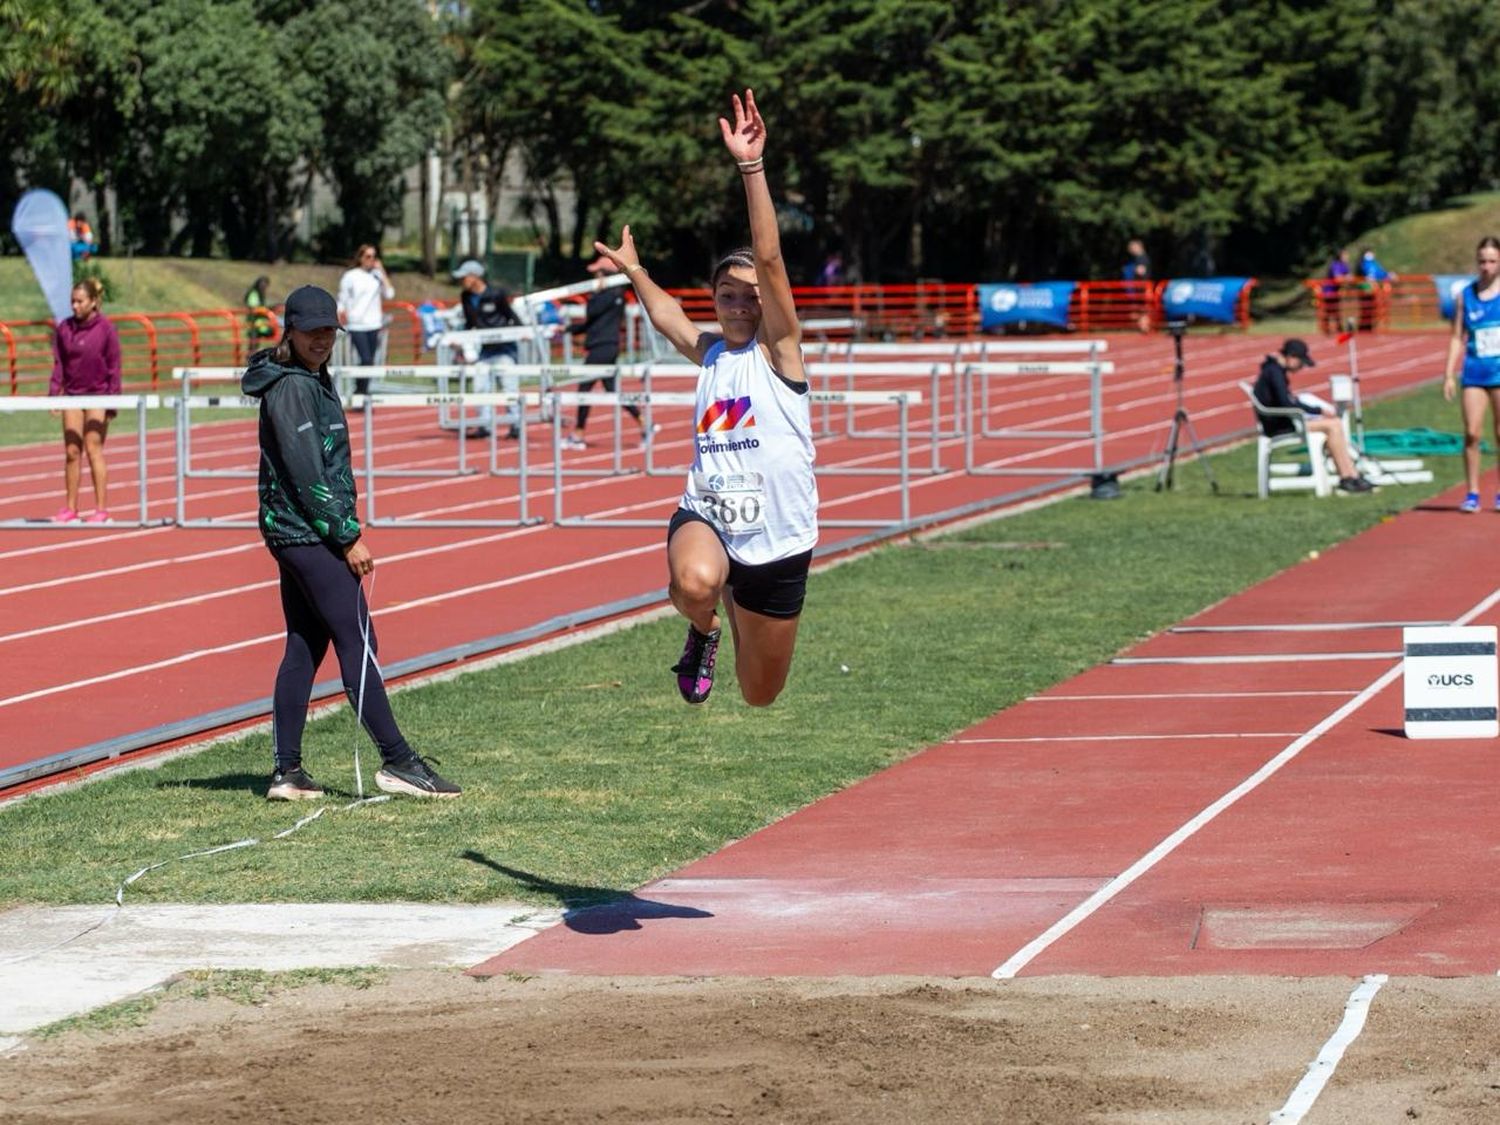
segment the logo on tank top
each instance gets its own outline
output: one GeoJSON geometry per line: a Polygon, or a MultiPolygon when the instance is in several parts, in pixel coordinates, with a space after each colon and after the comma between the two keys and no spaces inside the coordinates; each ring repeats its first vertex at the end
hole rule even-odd
{"type": "Polygon", "coordinates": [[[701,434],[717,431],[725,431],[753,427],[755,423],[751,399],[748,395],[743,397],[723,399],[712,402],[704,412],[698,423],[697,432],[701,434]]]}
{"type": "Polygon", "coordinates": [[[750,396],[716,400],[711,403],[700,418],[697,429],[699,435],[698,450],[700,454],[724,453],[742,450],[759,449],[760,442],[753,437],[715,441],[713,437],[702,437],[709,434],[727,434],[732,431],[749,429],[756,425],[750,396]]]}

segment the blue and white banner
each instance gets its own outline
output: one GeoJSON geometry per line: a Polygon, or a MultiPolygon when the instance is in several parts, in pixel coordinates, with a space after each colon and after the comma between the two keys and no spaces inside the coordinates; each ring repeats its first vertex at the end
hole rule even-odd
{"type": "Polygon", "coordinates": [[[1243,291],[1251,279],[1226,277],[1202,279],[1173,279],[1166,284],[1162,294],[1163,311],[1167,319],[1172,320],[1190,317],[1233,324],[1236,319],[1236,307],[1243,291]]]}
{"type": "Polygon", "coordinates": [[[30,263],[55,320],[60,323],[71,315],[72,263],[67,210],[62,200],[50,190],[34,189],[25,193],[18,202],[12,218],[12,233],[30,263]]]}
{"type": "Polygon", "coordinates": [[[1442,317],[1449,320],[1454,317],[1459,295],[1466,286],[1475,280],[1473,275],[1433,275],[1432,279],[1435,287],[1442,317]]]}
{"type": "Polygon", "coordinates": [[[1068,323],[1068,310],[1075,284],[1072,280],[1023,284],[983,284],[978,287],[981,307],[981,330],[1025,322],[1042,323],[1065,327],[1068,323]]]}

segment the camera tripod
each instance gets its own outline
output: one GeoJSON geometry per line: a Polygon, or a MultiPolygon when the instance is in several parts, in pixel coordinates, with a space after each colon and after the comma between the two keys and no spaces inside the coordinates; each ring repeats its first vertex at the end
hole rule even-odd
{"type": "Polygon", "coordinates": [[[1183,341],[1186,325],[1181,322],[1168,323],[1168,329],[1173,339],[1175,353],[1174,378],[1176,404],[1162,460],[1158,470],[1155,488],[1158,492],[1172,487],[1175,464],[1181,446],[1184,433],[1213,493],[1218,494],[1218,484],[1204,455],[1204,448],[1197,435],[1185,406],[1185,373],[1183,353],[1183,341]]]}

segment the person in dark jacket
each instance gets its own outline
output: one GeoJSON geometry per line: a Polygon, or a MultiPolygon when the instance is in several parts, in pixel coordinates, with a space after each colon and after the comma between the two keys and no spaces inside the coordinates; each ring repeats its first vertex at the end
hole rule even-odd
{"type": "MultiPolygon", "coordinates": [[[[584,322],[571,328],[570,333],[584,336],[585,365],[613,365],[617,363],[620,350],[620,336],[625,308],[625,286],[614,286],[606,288],[601,285],[587,299],[584,322]]],[[[584,435],[590,412],[589,404],[579,404],[574,429],[563,441],[564,449],[579,450],[587,448],[584,435]]],[[[618,268],[609,258],[600,256],[584,268],[600,281],[618,272],[618,268]]],[[[659,427],[654,426],[647,430],[639,406],[627,405],[623,408],[635,419],[641,431],[641,444],[645,444],[659,427]]],[[[586,393],[601,383],[605,392],[615,393],[617,378],[612,377],[582,382],[577,387],[578,393],[586,393]]]]}
{"type": "MultiPolygon", "coordinates": [[[[460,301],[466,330],[495,329],[520,326],[522,322],[510,303],[509,293],[505,289],[488,284],[484,265],[474,258],[463,262],[451,275],[461,283],[460,301]]],[[[518,363],[518,344],[512,341],[493,341],[480,344],[471,385],[475,393],[490,393],[494,388],[495,376],[499,373],[504,393],[514,393],[520,389],[517,376],[504,373],[504,368],[518,363]]],[[[474,429],[474,436],[487,437],[494,420],[493,408],[486,407],[479,411],[480,424],[474,429]]],[[[513,439],[518,437],[519,429],[512,414],[507,436],[513,439]]]]}
{"type": "MultiPolygon", "coordinates": [[[[1286,339],[1279,352],[1266,355],[1254,389],[1256,400],[1264,407],[1299,409],[1305,413],[1304,425],[1308,432],[1320,432],[1325,435],[1328,452],[1334,461],[1340,480],[1337,488],[1346,493],[1362,493],[1374,491],[1374,485],[1357,471],[1342,422],[1332,410],[1310,395],[1293,395],[1288,376],[1316,365],[1305,342],[1299,338],[1286,339]]],[[[1290,417],[1261,416],[1261,428],[1268,437],[1291,432],[1296,428],[1290,417]]]]}
{"type": "Polygon", "coordinates": [[[462,790],[435,773],[410,747],[395,723],[376,657],[377,646],[361,579],[374,570],[374,560],[361,537],[346,420],[327,367],[340,321],[334,297],[318,287],[305,286],[291,293],[285,304],[284,333],[277,346],[255,353],[241,382],[244,394],[260,399],[259,524],[265,542],[278,566],[287,638],[273,693],[273,739],[275,763],[267,798],[274,800],[320,799],[324,792],[302,766],[301,743],[316,669],[332,643],[346,692],[383,759],[374,781],[382,791],[422,797],[456,797],[462,790]]]}

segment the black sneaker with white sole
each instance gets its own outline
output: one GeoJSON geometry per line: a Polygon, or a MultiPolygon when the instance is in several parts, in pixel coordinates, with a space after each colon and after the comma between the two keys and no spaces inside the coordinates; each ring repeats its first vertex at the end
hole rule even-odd
{"type": "Polygon", "coordinates": [[[323,798],[325,792],[300,765],[284,769],[279,767],[274,771],[266,794],[267,800],[317,800],[323,798]]]}
{"type": "Polygon", "coordinates": [[[1349,476],[1341,479],[1336,487],[1341,491],[1353,494],[1359,494],[1377,491],[1376,486],[1364,476],[1349,476]]]}
{"type": "Polygon", "coordinates": [[[451,798],[459,796],[462,791],[460,787],[437,774],[421,757],[414,754],[409,758],[393,763],[386,763],[375,775],[376,786],[383,792],[425,798],[451,798]]]}

